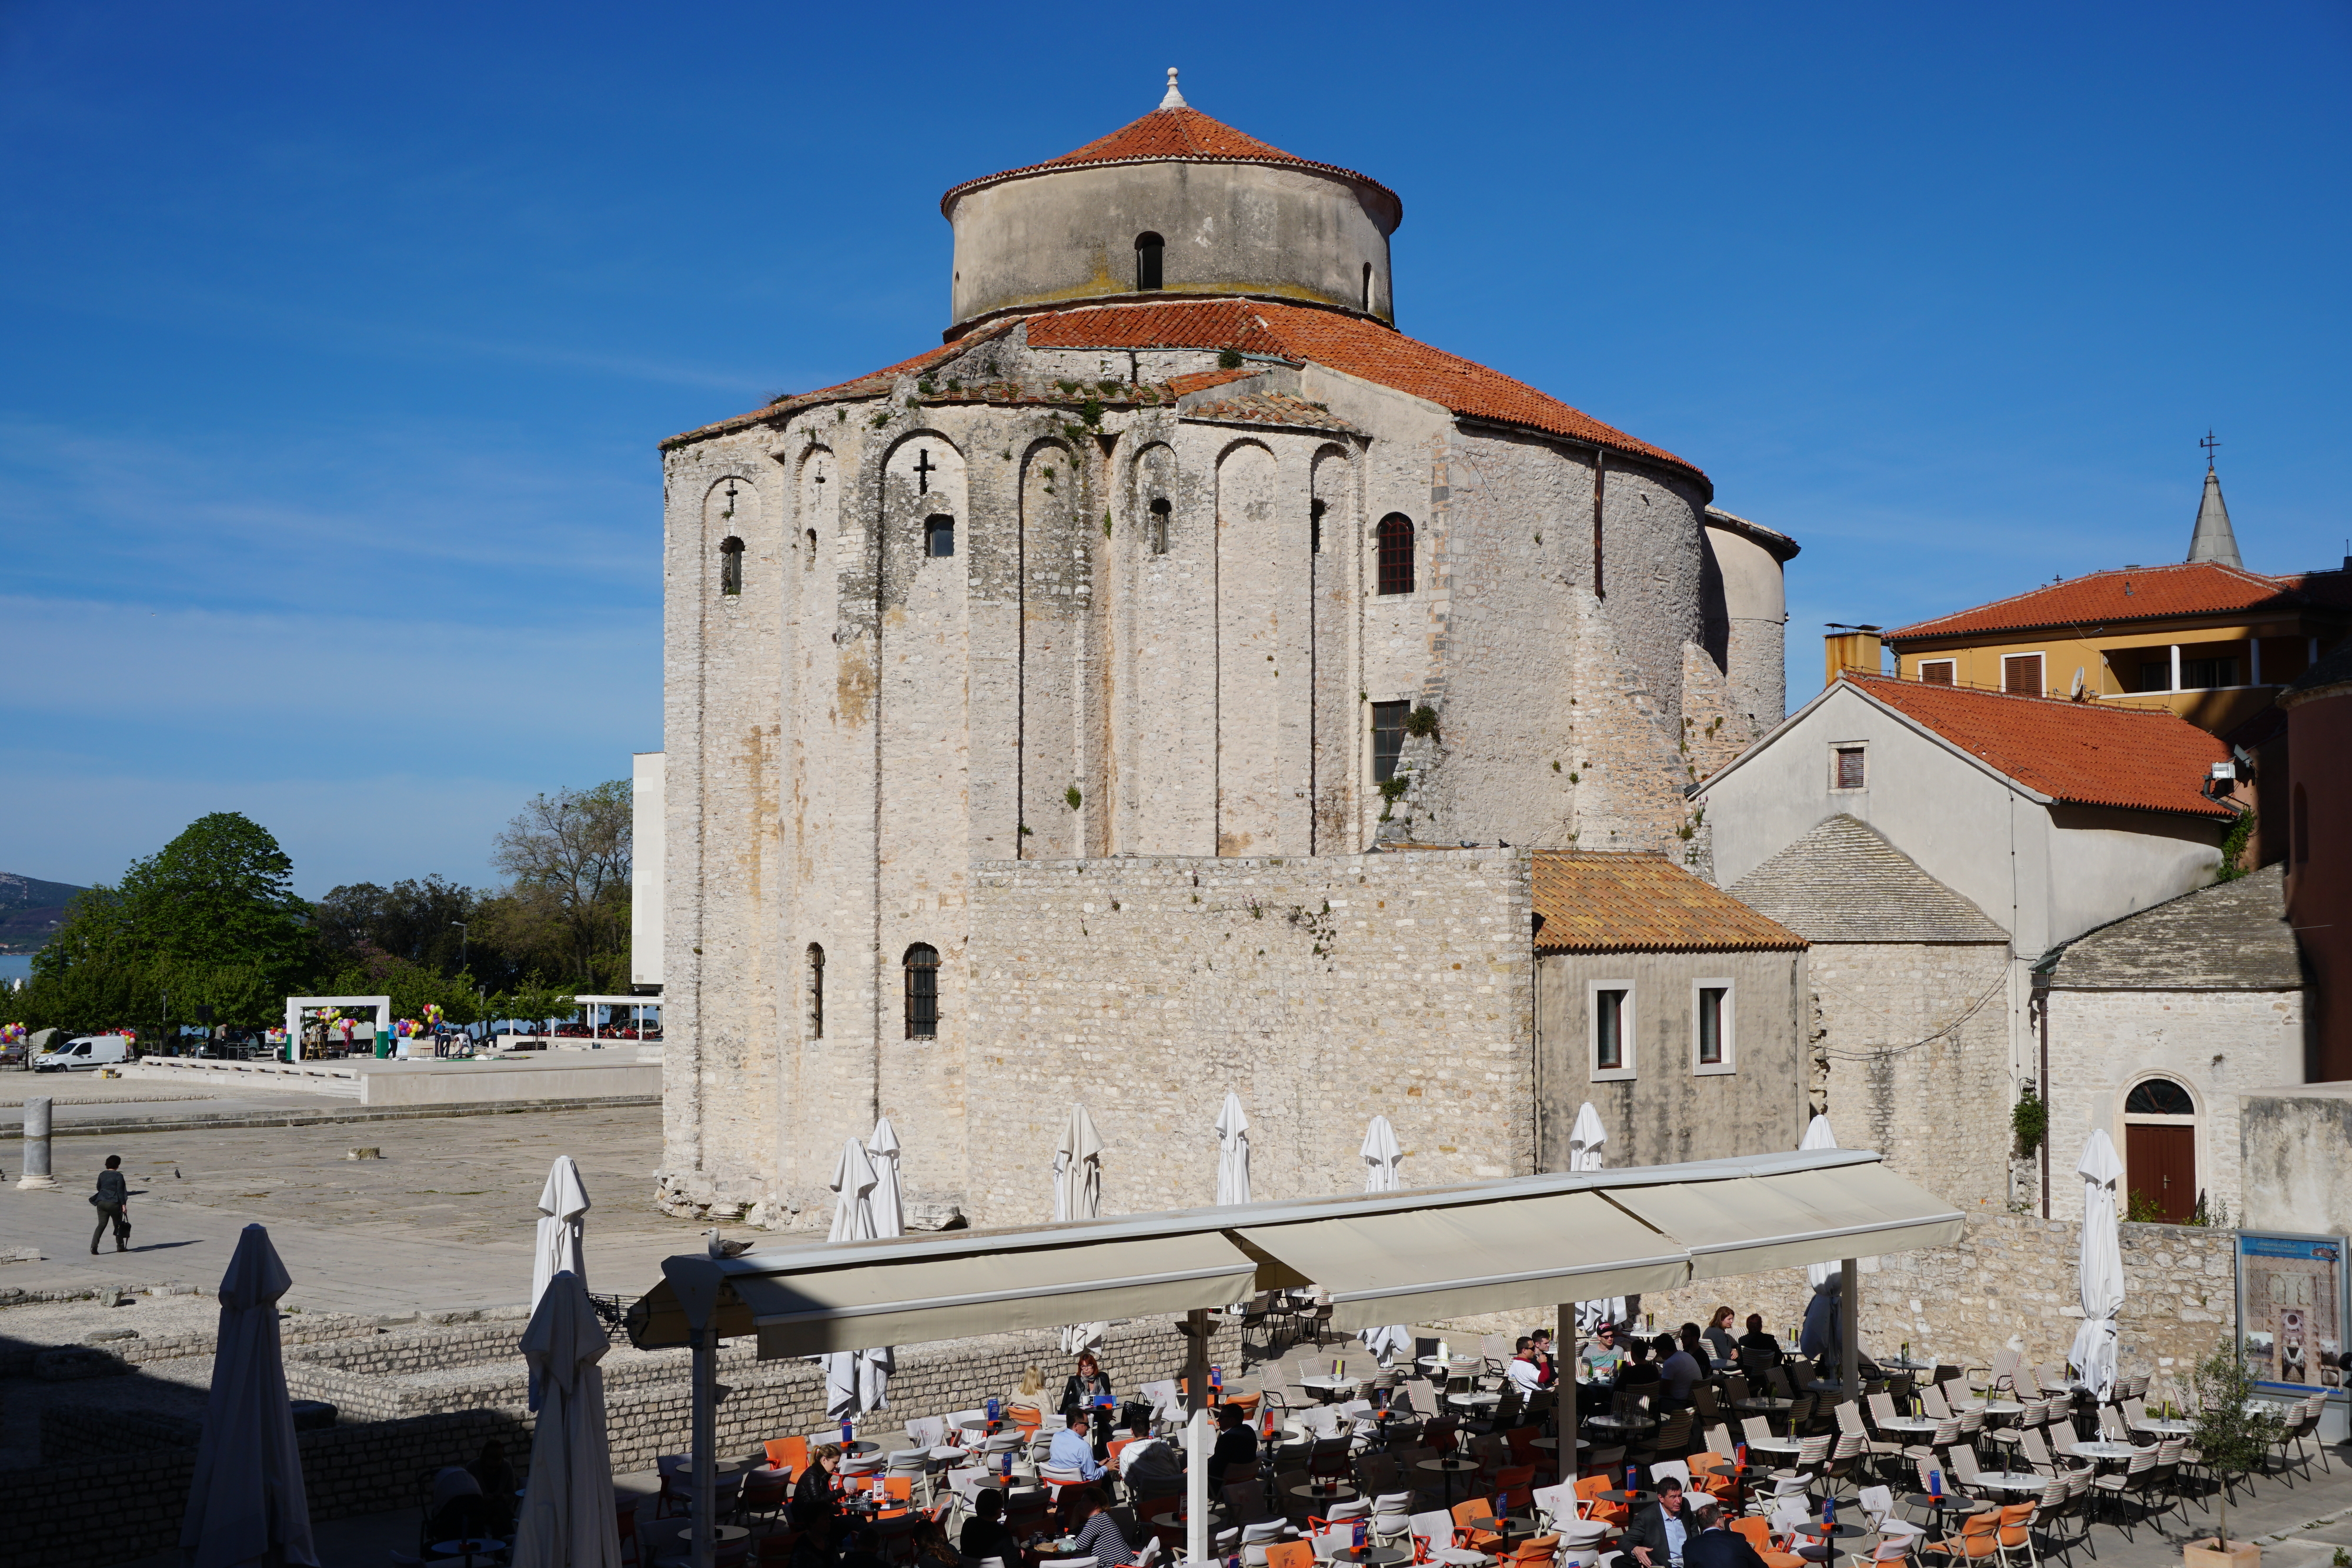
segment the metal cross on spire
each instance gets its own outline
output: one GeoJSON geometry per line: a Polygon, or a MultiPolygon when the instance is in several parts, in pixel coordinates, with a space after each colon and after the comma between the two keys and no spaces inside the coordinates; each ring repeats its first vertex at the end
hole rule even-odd
{"type": "Polygon", "coordinates": [[[2200,440],[2199,444],[2207,451],[2209,462],[2209,473],[2214,470],[2214,452],[2221,443],[2217,440],[2209,426],[2208,435],[2200,440]]]}

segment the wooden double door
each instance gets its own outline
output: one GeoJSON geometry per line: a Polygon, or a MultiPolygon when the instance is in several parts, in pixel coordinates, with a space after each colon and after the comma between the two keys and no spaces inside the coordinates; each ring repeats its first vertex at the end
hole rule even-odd
{"type": "Polygon", "coordinates": [[[2194,1124],[2126,1124],[2125,1215],[2129,1216],[2135,1197],[2154,1204],[2160,1221],[2177,1224],[2185,1222],[2194,1210],[2198,1190],[2194,1124]]]}

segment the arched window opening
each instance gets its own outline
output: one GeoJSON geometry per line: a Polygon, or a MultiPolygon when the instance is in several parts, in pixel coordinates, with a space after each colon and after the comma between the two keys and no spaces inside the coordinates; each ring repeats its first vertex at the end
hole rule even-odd
{"type": "Polygon", "coordinates": [[[816,530],[813,528],[806,530],[807,555],[804,564],[804,570],[813,570],[815,564],[818,547],[818,536],[816,530]]]}
{"type": "Polygon", "coordinates": [[[1163,268],[1164,241],[1159,234],[1147,231],[1137,235],[1135,242],[1136,266],[1136,287],[1139,291],[1157,291],[1163,287],[1163,268]]]}
{"type": "Polygon", "coordinates": [[[727,595],[737,595],[741,592],[743,580],[742,561],[744,544],[739,537],[729,536],[720,542],[720,591],[727,595]]]}
{"type": "Polygon", "coordinates": [[[1328,505],[1324,500],[1318,498],[1310,501],[1310,549],[1312,553],[1320,554],[1324,550],[1323,534],[1323,522],[1328,505]]]}
{"type": "Polygon", "coordinates": [[[1400,514],[1391,514],[1381,520],[1377,531],[1378,555],[1378,591],[1381,596],[1409,594],[1415,591],[1414,528],[1410,519],[1400,514]]]}
{"type": "Polygon", "coordinates": [[[925,542],[927,558],[951,558],[955,553],[955,518],[946,515],[932,515],[925,519],[925,542]]]}
{"type": "Polygon", "coordinates": [[[1171,504],[1165,497],[1153,499],[1150,504],[1150,517],[1149,527],[1150,546],[1151,553],[1162,555],[1169,553],[1171,504]]]}
{"type": "Polygon", "coordinates": [[[824,952],[820,945],[813,942],[807,946],[806,1000],[807,1034],[810,1039],[822,1039],[824,1032],[824,952]]]}
{"type": "Polygon", "coordinates": [[[1362,265],[1361,309],[1367,314],[1370,313],[1372,301],[1372,266],[1368,262],[1362,265]]]}
{"type": "Polygon", "coordinates": [[[908,948],[903,960],[905,1034],[908,1040],[937,1038],[939,1018],[938,998],[939,956],[935,948],[926,944],[915,944],[908,948]]]}
{"type": "Polygon", "coordinates": [[[2178,1081],[2153,1076],[2132,1086],[2125,1099],[2122,1117],[2126,1171],[2123,1195],[2126,1218],[2173,1224],[2188,1223],[2196,1211],[2200,1196],[2195,1106],[2189,1090],[2178,1081]]]}

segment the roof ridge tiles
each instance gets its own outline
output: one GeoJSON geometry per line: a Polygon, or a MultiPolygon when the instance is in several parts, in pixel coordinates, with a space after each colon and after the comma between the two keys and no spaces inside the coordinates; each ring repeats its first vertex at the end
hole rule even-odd
{"type": "Polygon", "coordinates": [[[2304,593],[2303,574],[2275,576],[2218,561],[2182,561],[2103,569],[2034,587],[2011,595],[1890,629],[1881,635],[1889,643],[2048,627],[2235,612],[2252,610],[2270,601],[2299,600],[2304,593]],[[2117,580],[2126,584],[2122,600],[2138,597],[2134,581],[2169,587],[2184,580],[2210,582],[2219,591],[2203,596],[2175,591],[2167,601],[2135,605],[2119,601],[2111,591],[2117,580]],[[2048,606],[2036,614],[2016,614],[2039,601],[2048,606]]]}

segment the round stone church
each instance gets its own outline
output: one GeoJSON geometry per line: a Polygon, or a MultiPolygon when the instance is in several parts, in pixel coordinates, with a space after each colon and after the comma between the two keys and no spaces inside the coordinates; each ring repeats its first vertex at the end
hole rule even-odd
{"type": "MultiPolygon", "coordinates": [[[[939,345],[845,384],[795,395],[665,442],[665,776],[661,862],[668,1208],[781,1227],[824,1224],[842,1143],[891,1120],[916,1218],[1036,1219],[1059,1122],[1080,1102],[1104,1131],[1106,1211],[1207,1200],[1166,1123],[1247,1078],[1269,1115],[1317,1082],[1401,1082],[1429,1065],[1523,1048],[1526,846],[1662,850],[1703,872],[1707,841],[1682,790],[1782,716],[1782,536],[1717,509],[1700,467],[1528,385],[1399,332],[1390,250],[1403,203],[1371,177],[1282,152],[1188,107],[1172,73],[1159,108],[1075,152],[958,184],[940,199],[954,237],[950,320],[939,345]],[[1504,999],[1452,1012],[1393,977],[1468,965],[1504,999]]],[[[1261,1196],[1349,1188],[1354,1143],[1328,1160],[1302,1138],[1294,1159],[1263,1145],[1261,1196]]],[[[1446,1113],[1441,1080],[1383,1110],[1409,1141],[1412,1115],[1446,1113]]],[[[1532,1168],[1512,1133],[1453,1174],[1532,1168]]]]}

